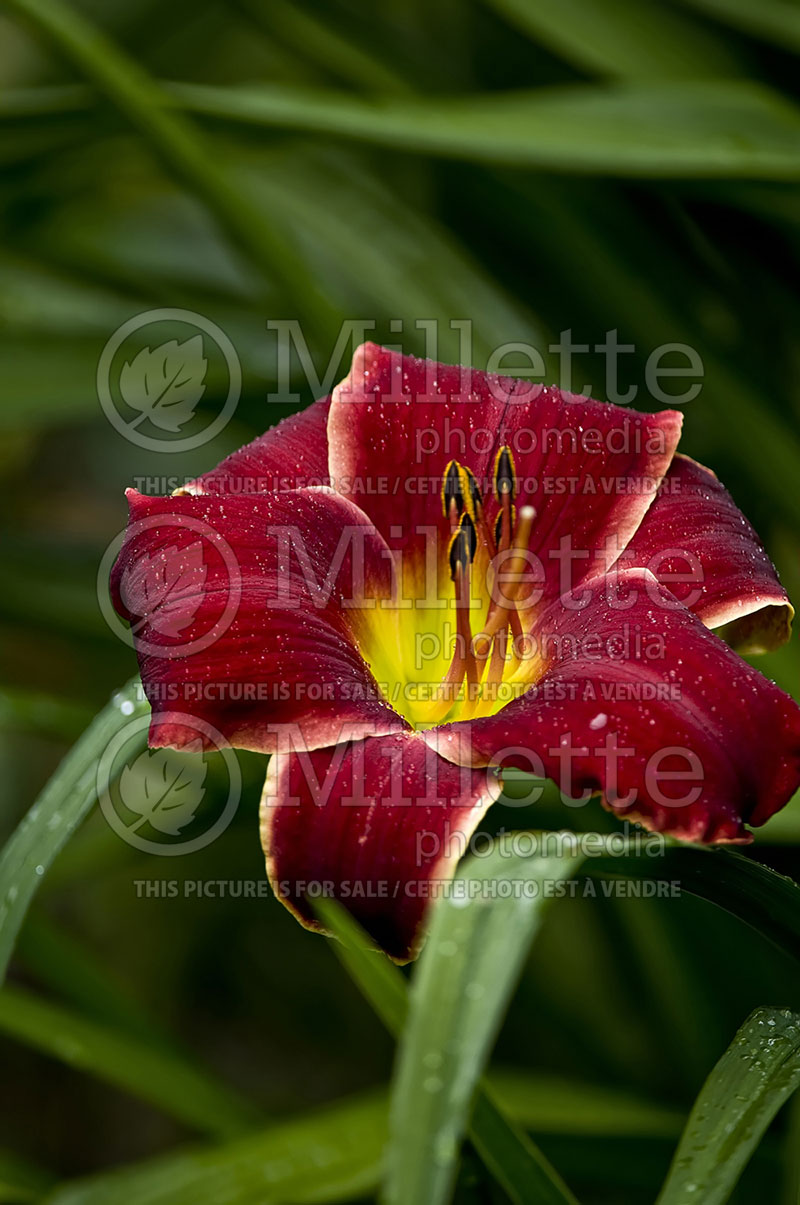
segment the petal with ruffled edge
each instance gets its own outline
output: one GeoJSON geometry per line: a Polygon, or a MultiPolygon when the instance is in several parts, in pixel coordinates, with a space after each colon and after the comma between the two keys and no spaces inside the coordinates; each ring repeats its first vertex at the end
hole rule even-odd
{"type": "Polygon", "coordinates": [[[437,756],[417,733],[405,733],[350,742],[308,753],[299,749],[274,756],[270,763],[261,804],[261,831],[269,878],[275,893],[307,928],[320,929],[313,912],[313,898],[324,893],[341,901],[372,937],[399,963],[415,957],[421,940],[421,924],[429,904],[448,884],[476,826],[500,791],[494,772],[459,766],[437,756]]]}
{"type": "Polygon", "coordinates": [[[326,489],[246,496],[189,496],[148,498],[129,490],[130,523],[112,575],[112,596],[117,612],[131,623],[143,682],[153,710],[149,744],[179,746],[196,742],[198,733],[159,719],[165,713],[185,712],[214,726],[233,746],[271,753],[284,730],[293,726],[309,748],[333,743],[343,738],[402,730],[408,725],[387,705],[358,648],[368,628],[376,628],[382,640],[391,638],[380,604],[391,594],[391,572],[387,547],[359,509],[326,489]]]}
{"type": "Polygon", "coordinates": [[[713,471],[678,453],[667,472],[661,491],[632,538],[624,559],[626,565],[647,567],[709,627],[718,628],[727,641],[744,652],[759,653],[777,648],[790,637],[793,609],[760,539],[713,471]]]}
{"type": "Polygon", "coordinates": [[[542,597],[552,598],[613,563],[638,527],[672,459],[679,437],[682,418],[677,412],[638,413],[522,380],[410,357],[367,343],[356,351],[348,377],[334,389],[328,422],[329,464],[333,487],[363,508],[392,547],[419,561],[425,554],[425,528],[439,533],[443,546],[436,555],[449,594],[445,547],[450,534],[441,512],[441,482],[447,463],[454,457],[473,471],[491,511],[489,499],[496,455],[503,444],[513,449],[518,487],[517,506],[531,505],[537,510],[530,550],[542,564],[542,597]]]}
{"type": "Polygon", "coordinates": [[[189,483],[177,493],[202,494],[247,494],[279,491],[328,485],[328,460],[327,423],[330,399],[326,397],[314,402],[307,408],[282,420],[251,442],[224,459],[218,466],[189,483]]]}
{"type": "Polygon", "coordinates": [[[585,584],[582,591],[560,600],[543,615],[535,633],[548,667],[535,686],[491,717],[451,725],[423,734],[441,755],[478,765],[510,765],[555,779],[565,794],[578,797],[600,791],[608,808],[650,827],[689,841],[747,841],[745,824],[760,825],[783,806],[800,784],[800,707],[746,663],[645,571],[631,568],[585,584]],[[585,606],[578,603],[588,588],[591,598],[585,606]]]}

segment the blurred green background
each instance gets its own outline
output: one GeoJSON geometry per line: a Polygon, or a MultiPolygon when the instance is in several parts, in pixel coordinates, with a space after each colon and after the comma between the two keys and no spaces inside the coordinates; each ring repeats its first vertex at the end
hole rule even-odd
{"type": "MultiPolygon", "coordinates": [[[[714,468],[765,539],[793,597],[800,598],[800,72],[800,8],[786,0],[388,0],[380,7],[353,2],[88,0],[68,8],[47,0],[0,4],[0,464],[5,575],[0,598],[0,838],[9,834],[87,720],[136,669],[132,652],[107,628],[97,604],[97,563],[127,517],[122,490],[137,477],[199,473],[293,408],[266,401],[277,380],[277,344],[267,320],[298,318],[320,374],[326,369],[342,319],[375,320],[375,338],[424,352],[423,320],[438,320],[441,359],[459,356],[454,320],[472,319],[476,367],[497,344],[521,339],[543,350],[568,328],[576,343],[596,345],[612,330],[637,350],[621,360],[620,381],[645,393],[644,364],[655,347],[679,341],[697,349],[705,368],[703,392],[685,407],[684,449],[714,468]],[[159,307],[184,307],[217,322],[235,344],[245,376],[236,415],[214,442],[190,453],[143,451],[116,432],[99,407],[94,376],[105,341],[129,317],[159,307]]],[[[277,1120],[387,1083],[393,1047],[322,939],[308,935],[272,900],[136,899],[135,879],[262,879],[256,816],[264,764],[242,754],[245,790],[234,825],[208,849],[162,863],[125,845],[95,813],[58,859],[29,914],[13,967],[10,1003],[0,1003],[0,1200],[37,1199],[48,1184],[155,1157],[185,1143],[231,1136],[254,1115],[277,1120]],[[137,1043],[201,1067],[221,1085],[213,1123],[130,1089],[100,1066],[136,1064],[137,1043]],[[130,1040],[87,1074],[66,1014],[130,1040]],[[38,1015],[30,997],[67,1012],[38,1015]]],[[[494,1060],[521,1099],[520,1114],[584,1203],[652,1202],[693,1095],[747,1013],[757,1003],[800,1005],[798,968],[724,914],[688,898],[671,901],[566,901],[554,906],[507,1019],[494,1060]]],[[[796,1202],[800,1157],[786,1163],[787,1114],[765,1141],[735,1200],[796,1202]]],[[[755,856],[796,875],[800,811],[797,801],[760,834],[755,856]]],[[[534,813],[495,808],[494,824],[611,825],[598,811],[569,812],[552,797],[534,813]]],[[[797,695],[797,640],[758,666],[797,695]]],[[[576,360],[574,385],[603,396],[603,360],[589,353],[576,360]]],[[[468,1153],[458,1191],[464,1201],[502,1200],[475,1173],[468,1153]]],[[[196,417],[198,431],[223,404],[225,385],[211,376],[196,417]]],[[[371,1096],[348,1134],[369,1153],[371,1096]]],[[[369,1177],[340,1188],[338,1200],[369,1197],[369,1177]]],[[[296,363],[294,385],[304,406],[312,398],[296,363]]],[[[101,1185],[97,1201],[135,1198],[101,1185]]],[[[211,1187],[196,1200],[234,1200],[211,1187]]],[[[300,1187],[285,1199],[319,1200],[300,1187]]]]}

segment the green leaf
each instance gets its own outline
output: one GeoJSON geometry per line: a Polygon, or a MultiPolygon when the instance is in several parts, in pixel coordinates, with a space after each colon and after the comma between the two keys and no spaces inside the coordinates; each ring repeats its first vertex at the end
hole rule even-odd
{"type": "Polygon", "coordinates": [[[334,319],[317,291],[308,265],[234,182],[219,152],[212,149],[184,116],[172,110],[160,85],[96,26],[61,0],[9,0],[8,7],[45,36],[136,125],[164,166],[206,205],[246,257],[253,259],[269,279],[277,278],[299,314],[326,328],[334,319]]]}
{"type": "MultiPolygon", "coordinates": [[[[449,931],[459,925],[459,907],[443,899],[433,914],[430,938],[420,961],[419,1004],[414,1005],[401,1057],[396,1090],[401,1103],[394,1115],[393,1136],[401,1134],[389,1164],[400,1183],[394,1190],[394,1202],[412,1201],[414,1192],[445,1194],[453,1173],[453,1141],[458,1139],[458,1120],[488,1049],[514,981],[520,945],[529,941],[539,915],[533,908],[526,924],[511,924],[512,904],[507,900],[466,902],[463,914],[475,909],[475,953],[468,943],[463,953],[449,931]],[[465,991],[470,983],[481,983],[486,1011],[483,1016],[465,991]],[[438,1102],[445,1099],[448,1072],[456,1082],[455,1109],[451,1112],[438,1102]],[[489,925],[484,909],[491,915],[498,906],[507,924],[489,925]],[[430,954],[434,942],[453,942],[444,957],[430,954]],[[426,1078],[443,1081],[433,1092],[423,1089],[426,1078]],[[491,1008],[492,993],[486,994],[486,982],[497,994],[497,1004],[491,1008]],[[474,1026],[475,1050],[469,1048],[470,1023],[474,1026]],[[503,948],[507,964],[493,953],[495,946],[503,948]],[[442,1057],[442,1064],[433,1069],[429,1055],[442,1057]],[[447,1131],[456,1116],[456,1134],[447,1131]],[[443,1172],[429,1164],[441,1161],[443,1172]],[[448,1145],[441,1145],[442,1128],[448,1145]],[[446,920],[436,921],[441,910],[446,920]],[[415,1165],[421,1148],[420,1167],[415,1165]],[[467,1083],[455,1080],[463,1074],[467,1083]]],[[[597,879],[642,879],[673,884],[736,915],[788,953],[800,954],[800,887],[742,855],[699,847],[670,847],[658,858],[634,851],[618,856],[591,857],[582,862],[585,875],[597,879]]],[[[402,1018],[401,975],[375,952],[350,916],[330,902],[319,901],[321,919],[344,943],[339,954],[356,980],[395,1033],[402,1018]]],[[[508,860],[494,873],[494,880],[507,876],[527,881],[577,872],[581,858],[554,859],[549,870],[532,859],[508,860]]],[[[504,1160],[494,1155],[504,1145],[493,1133],[491,1103],[484,1108],[478,1095],[471,1133],[474,1143],[493,1172],[504,1160]]],[[[466,875],[490,878],[487,859],[466,869],[466,875]]]]}
{"type": "MultiPolygon", "coordinates": [[[[129,1205],[183,1205],[188,1198],[198,1205],[264,1205],[265,1200],[320,1201],[348,1198],[375,1193],[379,1187],[382,1153],[388,1133],[388,1099],[383,1092],[342,1100],[303,1116],[263,1129],[249,1137],[206,1148],[179,1150],[142,1163],[62,1186],[49,1200],[49,1205],[102,1205],[119,1199],[129,1205]]],[[[578,1136],[662,1137],[677,1140],[684,1117],[639,1098],[600,1087],[505,1070],[488,1077],[492,1093],[503,1109],[521,1124],[547,1132],[578,1136]]],[[[502,1135],[498,1134],[495,1152],[505,1152],[502,1135]]]]}
{"type": "Polygon", "coordinates": [[[487,1074],[487,1080],[502,1109],[519,1124],[540,1134],[557,1134],[583,1136],[662,1138],[677,1140],[684,1122],[683,1113],[621,1089],[544,1074],[493,1067],[487,1074]]]}
{"type": "Polygon", "coordinates": [[[783,1141],[783,1155],[784,1173],[782,1187],[781,1205],[796,1205],[800,1198],[800,1096],[795,1095],[789,1108],[787,1131],[783,1141]]]}
{"type": "MultiPolygon", "coordinates": [[[[472,1140],[486,1165],[515,1203],[551,1202],[555,1205],[564,1205],[575,1200],[560,1187],[558,1178],[541,1153],[522,1131],[508,1121],[496,1104],[493,1093],[484,1085],[477,1093],[470,1132],[472,1140]]],[[[400,1035],[407,1014],[408,1004],[405,982],[401,973],[372,943],[349,914],[334,901],[321,899],[314,902],[320,919],[337,939],[336,952],[354,980],[392,1033],[400,1035]]]]}
{"type": "Polygon", "coordinates": [[[402,974],[374,944],[346,909],[334,901],[321,898],[314,901],[314,906],[322,922],[337,940],[335,952],[352,978],[391,1034],[398,1037],[406,1021],[408,1009],[407,984],[402,974]]]}
{"type": "MultiPolygon", "coordinates": [[[[149,706],[143,698],[138,677],[116,694],[66,756],[0,854],[0,983],[3,980],[16,938],[29,904],[47,870],[65,843],[92,807],[97,797],[96,771],[98,759],[114,735],[138,718],[148,715],[149,706]]],[[[128,748],[145,747],[147,733],[143,728],[140,734],[132,739],[128,748]]]]}
{"type": "Polygon", "coordinates": [[[386,1133],[386,1101],[382,1093],[369,1093],[270,1127],[229,1144],[208,1149],[188,1150],[63,1186],[47,1197],[47,1205],[105,1205],[114,1200],[130,1205],[218,1205],[268,1205],[290,1201],[294,1204],[358,1199],[375,1189],[379,1178],[381,1153],[386,1133]]]}
{"type": "Polygon", "coordinates": [[[800,1084],[800,1014],[784,1009],[762,1007],[755,1010],[740,1029],[731,1045],[716,1065],[703,1087],[692,1110],[665,1184],[658,1198],[659,1205],[684,1205],[691,1199],[706,1205],[720,1205],[728,1199],[744,1167],[777,1111],[800,1084]]]}
{"type": "Polygon", "coordinates": [[[230,1136],[254,1125],[258,1118],[257,1112],[232,1091],[219,1085],[199,1068],[148,1043],[107,1028],[61,1007],[39,999],[32,993],[6,985],[0,992],[0,1032],[125,1090],[194,1128],[218,1136],[230,1136]]]}
{"type": "Polygon", "coordinates": [[[28,916],[17,941],[15,955],[27,972],[62,1000],[76,1007],[83,1015],[162,1047],[171,1047],[171,1041],[117,978],[106,962],[64,928],[49,920],[43,909],[35,910],[28,916]]]}
{"type": "Polygon", "coordinates": [[[0,1202],[17,1203],[39,1201],[44,1193],[53,1183],[53,1176],[37,1166],[31,1164],[14,1153],[0,1147],[0,1202]]]}
{"type": "Polygon", "coordinates": [[[800,115],[792,103],[763,86],[744,80],[631,85],[566,87],[413,102],[389,100],[370,102],[331,92],[257,86],[226,89],[203,85],[175,84],[169,89],[175,100],[194,113],[262,127],[303,130],[326,136],[333,135],[392,148],[459,159],[563,171],[642,177],[800,179],[800,115]]]}
{"type": "MultiPolygon", "coordinates": [[[[522,1130],[510,1123],[498,1105],[491,1089],[485,1083],[475,1098],[469,1130],[471,1141],[485,1165],[511,1200],[519,1205],[577,1205],[576,1199],[536,1145],[522,1130]]],[[[391,1183],[387,1187],[387,1195],[393,1191],[391,1183]]],[[[412,1199],[434,1201],[434,1197],[412,1199]]],[[[389,1152],[394,1149],[390,1134],[389,1152]]]]}
{"type": "MultiPolygon", "coordinates": [[[[410,1205],[423,1200],[433,1205],[448,1200],[454,1183],[461,1139],[466,1129],[474,1089],[486,1063],[529,948],[545,912],[547,884],[570,877],[582,860],[576,845],[562,857],[520,857],[507,841],[500,840],[489,857],[469,860],[454,883],[454,891],[441,899],[434,908],[428,939],[416,970],[410,1000],[410,1015],[400,1043],[391,1114],[391,1137],[387,1159],[387,1199],[395,1205],[410,1205]]],[[[573,1199],[551,1171],[543,1169],[529,1199],[561,1202],[573,1199]]],[[[485,1139],[485,1132],[479,1124],[479,1139],[485,1139]]]]}
{"type": "Polygon", "coordinates": [[[651,81],[658,78],[708,78],[737,71],[736,57],[721,38],[715,38],[689,19],[665,5],[654,3],[644,6],[637,0],[605,0],[601,6],[594,0],[487,0],[492,6],[518,28],[578,68],[611,78],[651,81]]]}
{"type": "Polygon", "coordinates": [[[678,884],[680,889],[712,903],[737,917],[792,957],[800,959],[800,887],[790,879],[748,857],[725,849],[696,846],[674,846],[666,849],[660,857],[653,857],[645,853],[630,852],[623,858],[592,858],[583,865],[585,873],[594,878],[631,878],[678,884]]]}
{"type": "Polygon", "coordinates": [[[800,10],[796,4],[785,0],[758,0],[758,4],[746,0],[684,0],[685,3],[701,12],[735,28],[774,44],[782,49],[800,52],[800,10]]]}
{"type": "MultiPolygon", "coordinates": [[[[546,269],[566,283],[573,296],[590,299],[591,322],[603,330],[618,326],[633,335],[637,348],[650,350],[674,339],[698,350],[704,365],[702,411],[712,428],[709,454],[731,458],[743,477],[768,496],[779,513],[785,513],[795,525],[800,524],[800,492],[786,490],[784,480],[792,480],[800,455],[800,440],[784,409],[770,407],[769,391],[747,377],[731,360],[730,353],[703,336],[701,316],[692,314],[691,295],[699,290],[693,278],[664,246],[663,234],[647,223],[620,190],[591,196],[567,183],[550,180],[546,189],[535,180],[509,179],[505,173],[502,184],[513,191],[513,201],[503,209],[510,219],[512,241],[526,237],[526,225],[514,215],[521,214],[547,232],[547,246],[541,247],[546,269]],[[651,287],[652,278],[660,281],[658,290],[651,287]],[[739,432],[747,430],[749,439],[743,441],[739,432]]],[[[687,418],[687,429],[696,431],[701,412],[695,409],[687,418]]]]}
{"type": "MultiPolygon", "coordinates": [[[[327,72],[332,72],[345,82],[372,92],[407,93],[412,90],[404,79],[388,66],[375,54],[373,49],[367,50],[338,32],[335,21],[327,23],[290,0],[242,0],[245,11],[272,36],[288,45],[306,60],[315,64],[327,72]]],[[[365,42],[373,41],[367,29],[368,38],[365,42]]]]}

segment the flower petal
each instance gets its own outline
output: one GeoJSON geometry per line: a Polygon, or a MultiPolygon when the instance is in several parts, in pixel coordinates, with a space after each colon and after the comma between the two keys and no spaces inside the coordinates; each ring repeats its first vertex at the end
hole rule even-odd
{"type": "Polygon", "coordinates": [[[270,764],[261,805],[261,831],[269,878],[276,894],[307,928],[320,929],[313,912],[313,897],[323,892],[340,900],[380,945],[398,962],[414,957],[421,940],[420,926],[429,903],[448,883],[474,829],[499,792],[496,775],[456,765],[437,756],[417,733],[405,733],[348,743],[307,753],[299,749],[274,756],[270,764]]]}
{"type": "Polygon", "coordinates": [[[550,608],[534,633],[548,667],[535,687],[491,717],[455,724],[424,734],[440,754],[475,764],[513,765],[554,779],[568,796],[602,791],[608,808],[681,839],[706,842],[748,840],[745,824],[760,825],[782,807],[800,784],[800,708],[776,686],[744,662],[644,570],[628,569],[594,580],[550,608]],[[579,605],[584,592],[590,600],[579,605]]]}
{"type": "Polygon", "coordinates": [[[249,496],[146,497],[129,490],[130,522],[112,577],[112,595],[117,612],[131,622],[143,683],[153,709],[150,745],[181,745],[197,741],[197,734],[167,722],[165,713],[186,712],[213,725],[234,746],[269,752],[275,748],[282,730],[295,726],[308,746],[328,745],[343,737],[402,730],[407,725],[386,703],[358,648],[366,624],[381,624],[381,601],[391,596],[391,571],[386,547],[360,510],[326,489],[249,496]]]}
{"type": "Polygon", "coordinates": [[[328,459],[327,426],[330,396],[316,401],[304,410],[285,418],[247,445],[231,454],[216,467],[188,484],[177,493],[202,494],[253,494],[328,485],[328,459]]]}
{"type": "Polygon", "coordinates": [[[625,559],[626,565],[647,567],[710,627],[725,629],[721,634],[733,645],[750,654],[769,651],[784,643],[790,636],[793,610],[775,570],[756,533],[712,471],[679,453],[672,462],[664,481],[664,488],[648,511],[630,543],[625,559]]]}
{"type": "MultiPolygon", "coordinates": [[[[329,464],[333,487],[363,508],[392,547],[420,560],[425,552],[425,529],[439,532],[445,548],[450,532],[442,517],[441,484],[447,463],[454,457],[473,471],[486,499],[490,492],[496,454],[504,443],[512,448],[518,484],[517,506],[531,505],[537,509],[530,550],[541,563],[541,597],[552,598],[613,563],[639,525],[675,452],[682,420],[678,412],[637,413],[517,379],[416,359],[367,343],[356,351],[349,376],[334,390],[328,422],[329,464]]],[[[444,551],[438,551],[438,562],[445,563],[444,551]]]]}

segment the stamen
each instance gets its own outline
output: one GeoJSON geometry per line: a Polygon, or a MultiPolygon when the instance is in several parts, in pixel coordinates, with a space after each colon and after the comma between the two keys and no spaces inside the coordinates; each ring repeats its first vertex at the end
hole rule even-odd
{"type": "Polygon", "coordinates": [[[469,514],[465,511],[461,516],[458,527],[451,540],[448,553],[451,579],[455,586],[456,626],[456,639],[452,662],[438,690],[438,700],[445,714],[453,704],[458,690],[465,676],[469,685],[476,686],[478,679],[477,667],[472,647],[472,636],[469,614],[470,602],[469,573],[477,548],[477,537],[474,524],[469,514]]]}
{"type": "Polygon", "coordinates": [[[513,503],[499,512],[496,518],[494,534],[496,547],[498,552],[504,551],[510,546],[511,538],[511,532],[516,519],[516,508],[513,503]]]}
{"type": "Polygon", "coordinates": [[[474,559],[477,548],[477,537],[474,524],[469,514],[464,512],[461,517],[459,525],[450,542],[449,551],[449,559],[451,580],[456,581],[459,567],[463,578],[467,578],[469,567],[474,559]]]}
{"type": "Polygon", "coordinates": [[[504,583],[504,591],[492,600],[483,629],[475,636],[474,649],[479,659],[488,656],[492,638],[508,623],[513,623],[512,617],[516,612],[516,597],[519,591],[527,565],[527,552],[536,513],[532,506],[524,506],[520,511],[514,535],[511,555],[507,559],[503,569],[504,583]]]}
{"type": "Polygon", "coordinates": [[[493,481],[494,494],[500,508],[495,527],[495,540],[498,551],[504,551],[510,547],[512,531],[515,520],[515,508],[513,502],[516,490],[516,481],[514,460],[510,448],[505,445],[499,449],[495,461],[493,481]]]}
{"type": "Polygon", "coordinates": [[[508,495],[512,502],[516,493],[516,478],[514,460],[510,447],[504,445],[499,449],[495,459],[494,474],[494,491],[496,500],[501,503],[504,496],[508,495]]]}
{"type": "Polygon", "coordinates": [[[471,470],[464,466],[460,466],[460,471],[462,475],[462,486],[466,508],[473,521],[481,542],[491,559],[495,554],[495,542],[492,537],[486,520],[481,490],[475,477],[471,470]]]}
{"type": "Polygon", "coordinates": [[[444,517],[450,521],[451,530],[455,531],[460,517],[465,507],[462,473],[461,467],[456,460],[451,460],[446,467],[442,483],[442,502],[444,517]]]}

